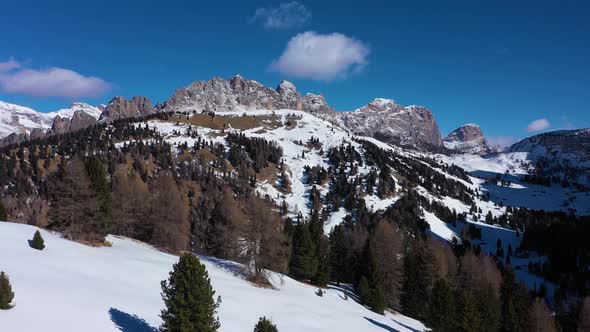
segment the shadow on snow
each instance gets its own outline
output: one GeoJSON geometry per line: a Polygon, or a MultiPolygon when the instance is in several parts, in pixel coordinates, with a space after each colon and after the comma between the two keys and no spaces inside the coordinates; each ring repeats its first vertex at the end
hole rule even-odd
{"type": "Polygon", "coordinates": [[[111,320],[120,331],[125,332],[154,332],[158,331],[158,329],[149,325],[145,320],[135,315],[130,314],[122,311],[115,308],[109,308],[109,315],[111,320]]]}

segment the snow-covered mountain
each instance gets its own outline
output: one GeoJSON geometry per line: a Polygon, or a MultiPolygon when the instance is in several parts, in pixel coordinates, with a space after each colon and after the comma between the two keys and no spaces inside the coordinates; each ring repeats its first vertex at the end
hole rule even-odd
{"type": "Polygon", "coordinates": [[[168,111],[194,111],[199,112],[206,111],[221,112],[263,109],[269,110],[288,109],[304,111],[315,114],[352,132],[376,137],[387,142],[421,148],[442,147],[442,140],[438,126],[431,111],[424,107],[418,106],[412,106],[404,107],[389,99],[378,98],[366,105],[352,112],[336,112],[328,104],[322,95],[309,93],[302,97],[293,84],[287,81],[282,81],[276,89],[269,88],[256,81],[246,79],[238,75],[227,80],[217,77],[207,81],[196,81],[188,86],[177,90],[172,97],[165,102],[161,109],[168,111]]]}
{"type": "Polygon", "coordinates": [[[481,129],[477,124],[470,123],[462,126],[454,130],[443,139],[444,146],[449,149],[459,153],[486,154],[497,152],[497,148],[490,146],[481,129]]]}
{"type": "MultiPolygon", "coordinates": [[[[6,311],[0,309],[0,319],[3,331],[85,331],[89,332],[120,331],[156,331],[161,322],[159,315],[164,306],[161,296],[160,281],[168,278],[168,274],[178,257],[156,250],[150,246],[130,239],[108,236],[111,247],[92,247],[63,239],[60,235],[41,230],[47,247],[42,251],[31,249],[27,243],[37,228],[31,226],[0,222],[0,269],[8,273],[15,293],[14,308],[6,311]]],[[[316,295],[317,288],[278,274],[273,274],[273,288],[260,288],[243,279],[238,272],[242,268],[239,264],[201,255],[200,260],[207,268],[213,288],[222,300],[218,311],[222,332],[245,331],[251,330],[260,316],[271,318],[281,332],[314,331],[389,331],[411,332],[422,331],[426,329],[422,323],[400,314],[388,313],[384,316],[374,313],[352,299],[346,300],[342,289],[328,288],[322,298],[316,295]]]]}
{"type": "Polygon", "coordinates": [[[8,136],[12,134],[25,134],[30,135],[35,130],[36,133],[44,132],[52,128],[54,120],[57,116],[64,119],[71,119],[78,110],[91,116],[97,120],[102,112],[99,108],[84,103],[78,102],[73,103],[70,107],[47,113],[39,112],[27,107],[0,101],[0,139],[8,136]]]}
{"type": "Polygon", "coordinates": [[[376,98],[368,104],[352,112],[343,112],[338,114],[343,127],[357,134],[372,136],[387,143],[392,143],[397,145],[410,146],[416,148],[437,148],[442,147],[442,138],[437,124],[431,111],[424,107],[420,106],[403,106],[390,99],[376,98]]]}

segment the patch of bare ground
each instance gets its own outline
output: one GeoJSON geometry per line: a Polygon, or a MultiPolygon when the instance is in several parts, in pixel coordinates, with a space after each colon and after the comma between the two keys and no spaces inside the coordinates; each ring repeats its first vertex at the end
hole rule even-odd
{"type": "Polygon", "coordinates": [[[242,115],[238,116],[234,115],[206,114],[194,114],[188,118],[184,115],[175,115],[169,118],[168,121],[188,124],[218,130],[233,128],[241,130],[246,130],[261,127],[267,129],[274,129],[282,126],[281,118],[273,114],[265,115],[242,115]]]}

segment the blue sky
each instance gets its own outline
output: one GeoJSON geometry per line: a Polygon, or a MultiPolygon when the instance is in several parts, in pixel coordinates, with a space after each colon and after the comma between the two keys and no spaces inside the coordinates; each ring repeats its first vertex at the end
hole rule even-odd
{"type": "Polygon", "coordinates": [[[206,1],[104,1],[84,3],[80,1],[21,1],[3,3],[0,29],[0,100],[26,105],[41,111],[52,111],[79,99],[93,104],[106,103],[113,95],[148,95],[154,102],[166,100],[177,88],[196,80],[205,80],[215,76],[229,77],[238,73],[274,88],[283,78],[293,81],[301,92],[323,93],[329,103],[339,110],[352,110],[377,97],[392,98],[403,104],[417,104],[429,107],[434,113],[444,135],[461,124],[472,122],[480,124],[486,134],[496,140],[521,138],[534,132],[554,129],[590,127],[590,19],[590,4],[586,1],[373,1],[343,3],[339,1],[206,1]]]}

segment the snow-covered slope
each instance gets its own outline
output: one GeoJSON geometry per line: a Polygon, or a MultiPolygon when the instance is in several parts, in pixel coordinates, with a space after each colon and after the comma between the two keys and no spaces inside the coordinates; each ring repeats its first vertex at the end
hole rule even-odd
{"type": "Polygon", "coordinates": [[[102,111],[97,108],[87,104],[78,102],[74,103],[68,108],[62,109],[54,112],[46,113],[39,112],[27,107],[0,101],[0,139],[14,133],[19,134],[30,134],[32,130],[37,129],[45,131],[52,127],[53,119],[57,116],[68,119],[72,118],[76,111],[82,111],[98,119],[102,111]]]}
{"type": "MultiPolygon", "coordinates": [[[[40,230],[46,242],[46,249],[42,251],[31,249],[26,240],[31,239],[36,228],[25,225],[0,222],[0,269],[9,275],[15,293],[14,308],[0,312],[1,331],[18,331],[27,332],[40,331],[57,332],[154,331],[162,323],[158,315],[163,306],[160,294],[160,281],[165,279],[177,257],[156,250],[145,244],[124,238],[109,236],[112,247],[91,247],[62,239],[59,235],[40,230]]],[[[205,257],[200,257],[210,275],[213,287],[222,300],[219,310],[221,331],[250,331],[260,316],[270,317],[281,332],[318,331],[401,331],[421,331],[426,328],[419,322],[401,315],[388,313],[384,316],[373,313],[353,300],[344,300],[342,291],[336,288],[327,289],[324,297],[315,295],[317,289],[285,277],[274,276],[275,289],[267,289],[254,286],[235,273],[241,268],[236,263],[205,257]]]]}
{"type": "MultiPolygon", "coordinates": [[[[590,215],[590,193],[571,187],[564,187],[558,184],[547,186],[540,185],[522,181],[523,176],[528,173],[534,158],[529,152],[504,152],[495,155],[483,156],[468,154],[457,154],[449,156],[437,155],[436,159],[447,164],[454,164],[463,168],[473,176],[472,180],[480,189],[481,193],[488,193],[492,202],[501,203],[506,206],[522,207],[552,211],[574,211],[580,215],[590,215]],[[511,184],[502,186],[500,180],[507,180],[511,184]]],[[[589,168],[585,168],[587,173],[589,168]]]]}

